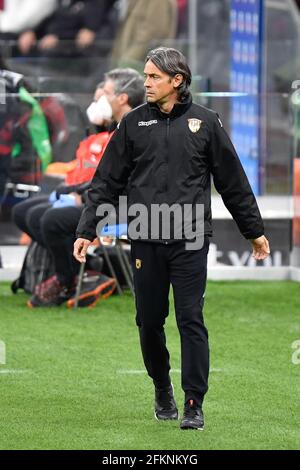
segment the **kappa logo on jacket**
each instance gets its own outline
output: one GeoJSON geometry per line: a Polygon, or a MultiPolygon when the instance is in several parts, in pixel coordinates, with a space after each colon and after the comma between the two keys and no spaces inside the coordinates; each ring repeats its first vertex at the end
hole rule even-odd
{"type": "Polygon", "coordinates": [[[201,125],[203,121],[195,118],[190,118],[192,119],[188,119],[188,125],[191,132],[196,133],[200,130],[201,126],[201,125]]]}
{"type": "Polygon", "coordinates": [[[138,124],[139,127],[144,126],[150,126],[154,124],[156,124],[159,122],[156,120],[152,120],[148,121],[139,121],[138,124]]]}

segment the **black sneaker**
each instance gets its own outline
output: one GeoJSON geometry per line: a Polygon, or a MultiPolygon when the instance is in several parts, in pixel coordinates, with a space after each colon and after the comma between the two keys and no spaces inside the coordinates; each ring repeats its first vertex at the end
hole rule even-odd
{"type": "Polygon", "coordinates": [[[183,417],[181,422],[180,424],[180,428],[184,430],[187,429],[203,430],[204,428],[204,418],[201,406],[197,405],[197,403],[193,400],[187,400],[189,401],[185,404],[183,417]]]}
{"type": "Polygon", "coordinates": [[[35,293],[27,303],[28,308],[45,307],[51,307],[58,306],[65,302],[69,299],[74,295],[74,287],[67,287],[61,284],[55,274],[54,276],[43,282],[39,289],[35,293]]]}
{"type": "Polygon", "coordinates": [[[155,389],[155,416],[157,420],[178,420],[178,411],[174,397],[173,388],[172,384],[168,388],[164,389],[155,389]]]}

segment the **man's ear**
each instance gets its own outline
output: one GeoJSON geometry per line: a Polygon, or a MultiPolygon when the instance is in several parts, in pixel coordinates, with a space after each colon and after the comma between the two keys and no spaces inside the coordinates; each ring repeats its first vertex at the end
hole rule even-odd
{"type": "Polygon", "coordinates": [[[128,94],[126,93],[121,93],[119,96],[119,100],[121,105],[129,104],[128,103],[128,99],[129,101],[128,94]]]}
{"type": "Polygon", "coordinates": [[[173,78],[174,88],[176,88],[176,89],[180,87],[180,86],[183,82],[183,75],[181,74],[176,74],[173,78]]]}

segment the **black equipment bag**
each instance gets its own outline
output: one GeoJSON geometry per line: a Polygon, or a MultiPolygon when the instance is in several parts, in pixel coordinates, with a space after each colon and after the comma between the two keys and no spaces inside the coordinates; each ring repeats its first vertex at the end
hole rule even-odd
{"type": "Polygon", "coordinates": [[[35,286],[51,276],[55,273],[54,263],[52,257],[47,250],[36,242],[31,242],[30,246],[29,246],[23,263],[19,277],[11,284],[11,289],[13,293],[17,293],[18,289],[22,289],[29,294],[34,294],[35,286]]]}

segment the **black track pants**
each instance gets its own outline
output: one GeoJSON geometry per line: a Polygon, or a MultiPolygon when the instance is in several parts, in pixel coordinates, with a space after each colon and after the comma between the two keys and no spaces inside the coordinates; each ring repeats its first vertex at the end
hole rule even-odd
{"type": "Polygon", "coordinates": [[[168,299],[170,284],[173,288],[176,318],[181,340],[181,355],[182,387],[185,393],[185,401],[193,399],[201,404],[208,387],[209,355],[207,330],[204,324],[202,311],[203,307],[207,273],[207,257],[209,245],[209,238],[205,237],[204,246],[199,250],[186,251],[184,240],[169,244],[138,241],[133,241],[131,250],[133,267],[136,299],[136,322],[139,328],[141,346],[144,362],[149,375],[157,388],[167,387],[170,383],[169,373],[170,369],[169,355],[166,345],[166,339],[164,331],[164,324],[169,312],[169,303],[168,299]]]}

